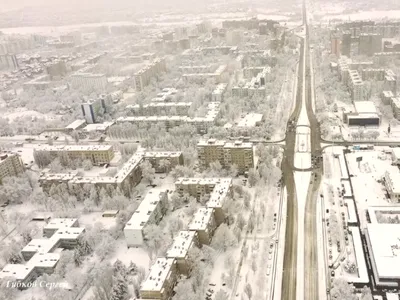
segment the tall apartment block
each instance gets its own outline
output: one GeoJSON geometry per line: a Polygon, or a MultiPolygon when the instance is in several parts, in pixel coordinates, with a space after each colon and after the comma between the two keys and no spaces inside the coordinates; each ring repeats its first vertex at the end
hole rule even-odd
{"type": "Polygon", "coordinates": [[[136,91],[141,91],[148,85],[149,85],[152,78],[162,73],[162,72],[166,72],[166,62],[164,58],[158,58],[153,61],[153,62],[134,74],[134,84],[136,91]]]}
{"type": "Polygon", "coordinates": [[[13,153],[3,152],[5,153],[0,153],[0,183],[5,177],[12,176],[16,176],[24,172],[24,169],[22,161],[18,155],[13,153]]]}
{"type": "Polygon", "coordinates": [[[197,144],[197,148],[199,160],[203,168],[209,167],[212,162],[218,161],[222,166],[227,168],[232,165],[236,165],[240,174],[244,174],[246,172],[250,169],[254,167],[254,160],[253,147],[252,143],[244,143],[240,141],[236,141],[233,143],[226,143],[225,141],[210,139],[206,141],[201,141],[197,144]]]}
{"type": "Polygon", "coordinates": [[[98,118],[101,113],[103,113],[107,112],[108,108],[108,107],[112,105],[112,100],[109,100],[104,98],[101,98],[97,99],[90,99],[86,101],[87,102],[81,104],[81,107],[83,116],[88,124],[91,124],[96,123],[98,118]]]}
{"type": "Polygon", "coordinates": [[[351,53],[351,43],[352,41],[351,37],[351,33],[350,31],[346,31],[342,33],[341,50],[341,54],[346,56],[349,57],[350,57],[351,53]]]}

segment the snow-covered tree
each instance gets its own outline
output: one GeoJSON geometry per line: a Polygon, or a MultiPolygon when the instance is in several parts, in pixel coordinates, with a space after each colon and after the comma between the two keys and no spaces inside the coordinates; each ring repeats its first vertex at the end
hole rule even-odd
{"type": "Polygon", "coordinates": [[[155,170],[152,166],[150,162],[146,161],[145,161],[140,164],[140,167],[142,174],[143,179],[147,181],[150,184],[152,184],[154,180],[155,170]]]}
{"type": "Polygon", "coordinates": [[[237,240],[231,229],[224,223],[219,226],[215,232],[214,237],[212,241],[211,246],[216,249],[221,250],[225,252],[230,248],[236,245],[237,244],[237,240]]]}
{"type": "Polygon", "coordinates": [[[113,286],[111,292],[110,299],[108,300],[124,300],[128,299],[129,295],[128,285],[127,284],[125,280],[122,276],[115,276],[113,279],[113,286]]]}

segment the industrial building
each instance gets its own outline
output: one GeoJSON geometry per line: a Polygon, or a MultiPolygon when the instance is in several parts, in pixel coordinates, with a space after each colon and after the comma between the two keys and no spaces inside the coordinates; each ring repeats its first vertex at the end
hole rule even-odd
{"type": "Polygon", "coordinates": [[[343,121],[349,126],[380,126],[380,117],[373,102],[369,101],[359,101],[354,103],[354,109],[345,109],[343,112],[343,121]]]}

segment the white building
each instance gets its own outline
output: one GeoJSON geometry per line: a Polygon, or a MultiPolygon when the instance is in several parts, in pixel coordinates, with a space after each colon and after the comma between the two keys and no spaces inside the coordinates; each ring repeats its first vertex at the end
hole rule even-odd
{"type": "Polygon", "coordinates": [[[127,247],[135,247],[142,246],[145,242],[145,229],[147,225],[157,223],[160,221],[165,213],[168,199],[166,190],[154,189],[148,192],[143,200],[139,206],[125,226],[124,230],[124,234],[127,242],[127,247]]]}
{"type": "Polygon", "coordinates": [[[27,263],[23,264],[7,264],[0,273],[0,279],[6,278],[10,278],[21,284],[19,288],[23,289],[29,287],[29,283],[44,274],[52,274],[60,258],[60,253],[59,248],[66,249],[71,249],[76,246],[81,235],[84,233],[85,229],[78,226],[78,219],[57,218],[50,221],[43,229],[43,235],[47,238],[41,239],[33,239],[22,249],[21,253],[27,263]]]}
{"type": "Polygon", "coordinates": [[[172,258],[158,258],[156,262],[152,266],[150,270],[149,274],[147,278],[142,284],[140,290],[140,299],[154,299],[167,300],[171,298],[173,294],[173,289],[177,281],[177,273],[176,260],[172,258]]]}
{"type": "Polygon", "coordinates": [[[198,239],[196,231],[181,231],[175,236],[172,244],[167,251],[166,256],[168,258],[172,258],[176,259],[178,269],[181,274],[189,275],[192,266],[189,257],[189,253],[192,248],[198,245],[198,239]]]}
{"type": "Polygon", "coordinates": [[[108,83],[107,78],[105,74],[102,74],[86,73],[77,72],[71,75],[71,83],[72,87],[77,88],[99,91],[105,91],[108,83]]]}
{"type": "Polygon", "coordinates": [[[215,230],[217,226],[215,221],[214,210],[213,208],[206,208],[202,207],[194,214],[192,220],[188,226],[189,231],[195,231],[197,232],[200,244],[204,244],[208,245],[210,244],[215,230]]]}
{"type": "Polygon", "coordinates": [[[398,288],[400,279],[400,224],[367,224],[367,228],[365,231],[366,240],[372,267],[373,275],[377,286],[382,287],[391,287],[398,288]]]}

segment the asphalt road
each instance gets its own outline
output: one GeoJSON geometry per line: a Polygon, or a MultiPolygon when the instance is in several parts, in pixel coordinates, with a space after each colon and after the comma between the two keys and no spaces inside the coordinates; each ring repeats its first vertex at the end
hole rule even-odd
{"type": "Polygon", "coordinates": [[[304,65],[303,62],[304,49],[302,40],[300,54],[300,58],[299,62],[295,108],[290,117],[287,125],[285,142],[287,143],[284,152],[284,157],[281,165],[283,177],[283,182],[287,189],[287,216],[285,238],[285,244],[283,266],[283,272],[281,292],[281,300],[296,300],[297,270],[297,252],[298,234],[297,230],[298,226],[298,206],[296,192],[293,169],[296,137],[295,127],[297,123],[300,114],[302,102],[303,72],[304,65]]]}
{"type": "Polygon", "coordinates": [[[312,107],[312,95],[311,72],[313,71],[310,66],[309,28],[306,16],[306,10],[305,3],[303,3],[303,19],[305,22],[306,33],[305,42],[305,50],[306,62],[305,67],[306,75],[304,80],[305,88],[305,97],[306,109],[310,125],[311,150],[313,170],[309,187],[306,199],[304,233],[304,243],[305,247],[304,252],[304,299],[311,300],[319,300],[319,292],[318,255],[317,232],[317,219],[316,217],[318,192],[322,178],[323,170],[321,144],[321,139],[320,126],[312,107]]]}

